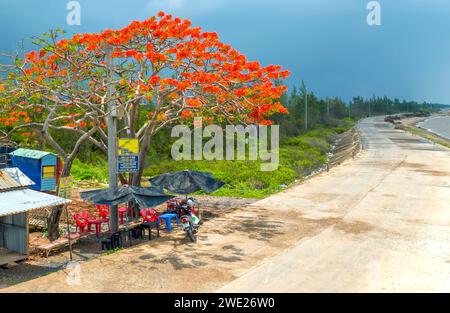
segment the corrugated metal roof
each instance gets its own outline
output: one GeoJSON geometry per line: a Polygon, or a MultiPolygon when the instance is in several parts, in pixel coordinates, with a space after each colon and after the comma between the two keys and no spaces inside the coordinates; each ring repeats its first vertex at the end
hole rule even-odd
{"type": "Polygon", "coordinates": [[[29,189],[20,189],[22,190],[17,190],[0,193],[0,217],[10,215],[22,213],[38,209],[57,206],[72,202],[70,200],[66,199],[40,192],[29,189]]]}
{"type": "Polygon", "coordinates": [[[17,145],[17,144],[11,141],[0,141],[0,148],[9,147],[13,148],[18,146],[17,145]]]}
{"type": "Polygon", "coordinates": [[[10,153],[10,155],[15,156],[30,158],[35,159],[40,159],[47,155],[51,154],[54,155],[53,153],[44,151],[35,150],[20,148],[10,153]]]}
{"type": "Polygon", "coordinates": [[[17,168],[5,168],[0,170],[0,191],[4,191],[10,189],[14,189],[23,187],[27,187],[36,184],[30,179],[22,172],[17,168]]]}

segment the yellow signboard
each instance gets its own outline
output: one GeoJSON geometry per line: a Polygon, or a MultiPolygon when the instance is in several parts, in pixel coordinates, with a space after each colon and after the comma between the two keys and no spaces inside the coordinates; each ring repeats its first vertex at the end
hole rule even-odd
{"type": "Polygon", "coordinates": [[[127,155],[138,155],[139,153],[139,140],[137,139],[130,139],[126,138],[124,139],[119,139],[118,151],[118,155],[120,156],[127,155]]]}

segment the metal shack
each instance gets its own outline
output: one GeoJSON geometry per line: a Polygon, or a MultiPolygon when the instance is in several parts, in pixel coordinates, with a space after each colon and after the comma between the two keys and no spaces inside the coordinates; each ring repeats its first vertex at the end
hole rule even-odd
{"type": "Polygon", "coordinates": [[[58,159],[56,155],[52,153],[43,151],[20,148],[10,153],[12,164],[13,166],[18,168],[35,183],[35,184],[29,188],[40,191],[52,191],[56,189],[57,179],[57,175],[58,159]]]}
{"type": "Polygon", "coordinates": [[[11,164],[11,159],[9,153],[10,153],[17,149],[17,147],[14,143],[10,142],[4,142],[0,141],[0,168],[11,167],[12,163],[11,164]]]}
{"type": "Polygon", "coordinates": [[[17,168],[0,169],[0,265],[2,265],[27,258],[29,253],[29,236],[28,213],[34,210],[45,208],[50,208],[64,205],[70,202],[69,200],[26,188],[34,184],[33,182],[17,168]]]}

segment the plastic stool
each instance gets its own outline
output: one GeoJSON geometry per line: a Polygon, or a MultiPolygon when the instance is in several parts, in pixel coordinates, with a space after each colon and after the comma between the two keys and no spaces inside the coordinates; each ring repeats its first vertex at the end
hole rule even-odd
{"type": "Polygon", "coordinates": [[[113,250],[113,243],[111,238],[105,238],[101,240],[101,250],[113,250]]]}
{"type": "Polygon", "coordinates": [[[163,214],[159,216],[158,217],[158,224],[160,224],[161,220],[164,220],[166,224],[167,230],[170,232],[172,229],[171,224],[171,220],[175,218],[177,224],[179,223],[178,216],[176,213],[165,213],[167,214],[163,214]]]}
{"type": "Polygon", "coordinates": [[[142,231],[144,236],[145,229],[148,229],[149,233],[149,240],[153,239],[152,238],[151,231],[152,228],[156,228],[157,232],[157,237],[159,237],[159,223],[157,222],[145,222],[141,224],[142,231]]]}
{"type": "Polygon", "coordinates": [[[141,226],[138,227],[131,230],[131,234],[134,240],[135,239],[143,239],[143,230],[141,226]]]}

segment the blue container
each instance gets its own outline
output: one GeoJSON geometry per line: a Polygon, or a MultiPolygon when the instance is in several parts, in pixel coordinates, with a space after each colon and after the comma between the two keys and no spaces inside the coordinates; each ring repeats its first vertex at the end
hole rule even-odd
{"type": "Polygon", "coordinates": [[[54,154],[49,152],[20,148],[10,153],[12,164],[13,166],[18,168],[36,184],[29,187],[31,189],[41,191],[52,191],[56,189],[57,165],[57,156],[54,154]]]}

